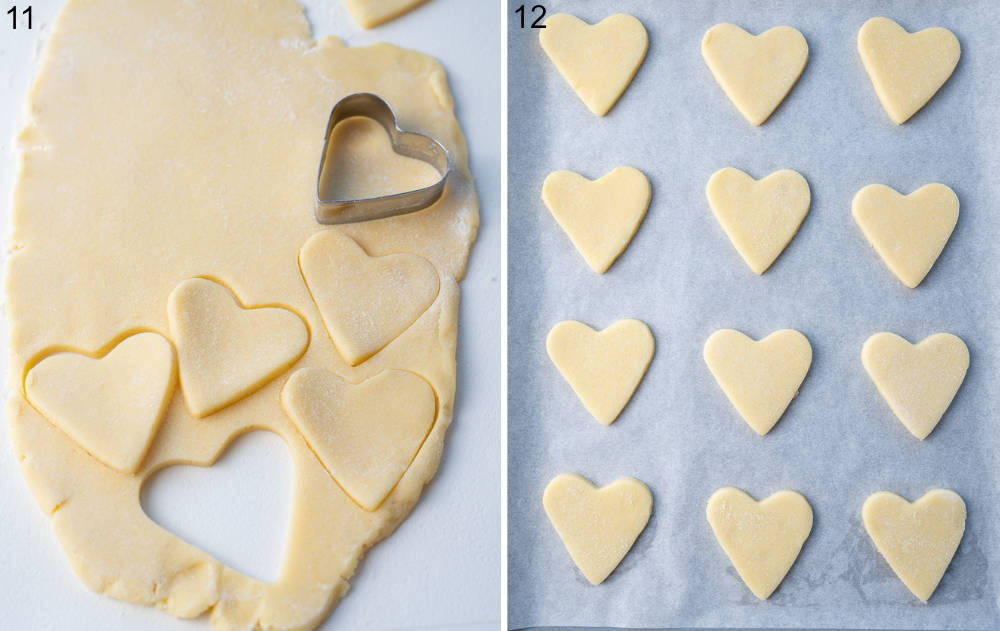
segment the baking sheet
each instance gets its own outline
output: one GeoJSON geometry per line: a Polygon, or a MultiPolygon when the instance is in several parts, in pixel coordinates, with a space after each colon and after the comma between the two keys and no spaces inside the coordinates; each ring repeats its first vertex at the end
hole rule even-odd
{"type": "Polygon", "coordinates": [[[592,23],[620,10],[636,15],[650,32],[650,50],[632,85],[605,119],[590,115],[540,49],[537,30],[520,29],[513,1],[509,7],[509,519],[508,627],[547,626],[691,627],[1000,628],[1000,537],[998,533],[998,432],[996,236],[1000,226],[998,70],[998,5],[993,2],[590,1],[584,2],[546,1],[549,15],[566,10],[592,23]],[[654,494],[653,516],[629,555],[603,585],[591,587],[573,565],[541,508],[546,482],[561,472],[576,472],[603,486],[621,476],[637,476],[654,494]],[[741,582],[706,524],[705,503],[713,491],[730,484],[761,498],[781,489],[798,490],[814,507],[815,525],[795,565],[769,601],[759,602],[741,582]],[[860,522],[860,507],[871,492],[890,489],[912,500],[936,486],[955,489],[969,506],[966,534],[949,569],[928,606],[913,598],[875,549],[860,522]],[[966,380],[935,432],[923,443],[910,436],[880,398],[859,361],[865,338],[884,329],[916,341],[941,330],[959,335],[969,346],[972,361],[966,380]],[[544,353],[545,335],[561,319],[578,319],[599,329],[630,316],[650,324],[657,349],[646,378],[617,422],[605,428],[591,419],[544,353]],[[714,381],[702,359],[703,343],[713,331],[729,326],[758,339],[781,327],[802,330],[814,348],[813,365],[797,397],[771,433],[761,439],[743,422],[714,381]],[[652,204],[630,247],[603,277],[590,271],[540,201],[541,182],[550,171],[567,168],[595,179],[622,163],[642,169],[653,185],[652,204]],[[850,215],[851,198],[862,186],[879,181],[906,193],[934,180],[952,186],[961,201],[960,219],[948,245],[925,281],[915,291],[903,287],[871,249],[850,215]],[[812,207],[795,239],[763,277],[754,276],[732,247],[707,206],[703,188],[714,170],[733,165],[759,178],[784,167],[802,172],[812,188],[812,207]],[[788,97],[762,128],[749,125],[720,90],[700,56],[700,39],[709,26],[728,20],[756,34],[781,23],[797,27],[809,41],[810,62],[788,97]],[[953,30],[962,44],[962,57],[953,76],[925,108],[900,128],[891,122],[878,102],[856,50],[856,33],[868,17],[891,16],[911,31],[938,25],[953,30]]]}

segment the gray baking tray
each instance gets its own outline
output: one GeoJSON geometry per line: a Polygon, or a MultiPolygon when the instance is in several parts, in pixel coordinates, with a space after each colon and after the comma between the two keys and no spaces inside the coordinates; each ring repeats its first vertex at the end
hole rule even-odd
{"type": "Polygon", "coordinates": [[[604,119],[588,112],[538,46],[538,30],[520,29],[516,1],[509,5],[509,536],[509,627],[553,626],[926,629],[1000,629],[1000,516],[997,508],[1000,467],[996,240],[1000,230],[1000,133],[1000,2],[590,1],[544,2],[548,13],[570,12],[592,23],[620,10],[638,16],[651,36],[648,56],[621,100],[604,119]],[[653,517],[628,556],[604,584],[594,588],[577,571],[545,516],[540,499],[547,481],[561,472],[577,472],[601,486],[621,476],[637,476],[654,493],[653,517]],[[807,497],[815,513],[814,528],[796,563],[770,600],[761,603],[743,586],[704,519],[706,500],[719,486],[736,485],[759,499],[781,489],[794,489],[807,497]],[[929,605],[912,596],[876,551],[859,519],[866,496],[884,488],[913,500],[936,486],[955,489],[969,506],[966,535],[929,605]],[[859,354],[866,337],[885,329],[916,341],[936,332],[954,332],[970,346],[971,366],[964,384],[934,433],[922,443],[911,436],[894,417],[863,370],[859,354]],[[628,316],[646,321],[656,338],[655,359],[632,401],[612,427],[602,427],[590,417],[544,353],[545,335],[558,321],[575,318],[599,329],[628,316]],[[703,343],[713,331],[729,326],[758,339],[781,327],[801,330],[813,344],[814,362],[799,394],[770,435],[757,437],[731,407],[702,360],[703,343]],[[595,179],[621,164],[646,172],[653,186],[652,206],[630,246],[605,275],[593,274],[540,201],[541,182],[551,170],[570,169],[595,179]],[[918,289],[908,290],[887,270],[851,218],[850,200],[861,187],[878,181],[907,193],[930,181],[948,184],[961,200],[959,223],[936,265],[918,289]],[[799,232],[770,270],[759,278],[744,264],[709,211],[703,189],[711,173],[725,166],[735,166],[758,178],[785,167],[802,172],[812,190],[812,206],[799,232]],[[785,101],[762,127],[748,125],[716,84],[699,53],[703,32],[718,22],[732,22],[755,34],[784,23],[800,29],[810,45],[809,63],[785,101]],[[903,126],[894,125],[880,106],[856,50],[856,32],[869,17],[891,17],[911,31],[937,25],[952,29],[962,44],[962,56],[954,75],[928,105],[903,126]]]}

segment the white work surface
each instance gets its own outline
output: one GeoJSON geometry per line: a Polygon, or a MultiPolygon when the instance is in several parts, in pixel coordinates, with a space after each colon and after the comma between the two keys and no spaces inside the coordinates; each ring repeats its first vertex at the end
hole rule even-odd
{"type": "MultiPolygon", "coordinates": [[[[459,118],[471,149],[471,165],[481,206],[481,228],[462,287],[458,391],[454,417],[440,469],[409,518],[392,535],[369,552],[351,582],[353,588],[321,628],[361,630],[495,630],[500,622],[499,323],[500,128],[498,8],[495,3],[460,0],[435,0],[379,28],[364,32],[353,22],[339,0],[304,1],[316,38],[332,34],[355,46],[385,41],[436,56],[447,70],[459,118]]],[[[177,467],[166,470],[145,489],[144,508],[160,523],[233,566],[265,579],[275,575],[280,562],[291,482],[290,463],[281,440],[260,431],[238,440],[213,468],[177,467]]],[[[127,604],[90,592],[76,579],[45,516],[38,508],[21,477],[10,446],[7,423],[0,423],[0,519],[4,520],[0,542],[0,625],[5,629],[108,631],[123,629],[208,631],[208,620],[180,621],[150,607],[127,604]]],[[[0,22],[0,219],[6,231],[15,172],[16,136],[23,120],[23,105],[44,40],[63,0],[33,1],[33,30],[11,30],[8,21],[0,22]]],[[[1,352],[5,382],[7,350],[1,352]]]]}

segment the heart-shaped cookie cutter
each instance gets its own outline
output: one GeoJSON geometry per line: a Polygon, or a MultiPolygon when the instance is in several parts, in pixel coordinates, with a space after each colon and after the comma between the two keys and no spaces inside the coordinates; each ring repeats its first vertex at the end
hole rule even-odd
{"type": "Polygon", "coordinates": [[[422,133],[407,131],[400,128],[394,111],[386,101],[377,95],[369,93],[355,93],[342,98],[332,109],[327,127],[317,180],[315,213],[317,221],[322,224],[342,224],[380,219],[418,211],[429,207],[440,199],[453,169],[451,154],[437,139],[422,133]],[[441,176],[439,180],[426,187],[406,192],[369,198],[344,200],[324,199],[323,183],[325,173],[329,165],[329,155],[334,128],[342,121],[357,116],[369,118],[379,123],[389,135],[392,147],[397,154],[421,160],[434,166],[441,176]]]}

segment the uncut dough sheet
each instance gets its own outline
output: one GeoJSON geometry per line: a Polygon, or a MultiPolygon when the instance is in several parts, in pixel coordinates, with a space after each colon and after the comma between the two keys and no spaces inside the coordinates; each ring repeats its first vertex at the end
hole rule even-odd
{"type": "MultiPolygon", "coordinates": [[[[437,468],[453,408],[459,283],[478,224],[477,201],[444,70],[433,58],[386,44],[351,49],[332,37],[314,43],[301,6],[292,0],[260,0],[252,10],[237,0],[198,1],[70,0],[54,25],[31,94],[22,141],[24,156],[16,187],[7,282],[11,361],[7,415],[22,473],[82,583],[117,599],[160,607],[178,618],[207,614],[216,629],[307,630],[319,625],[349,588],[348,581],[366,551],[405,519],[437,468]],[[135,476],[102,464],[26,402],[21,379],[26,368],[55,351],[102,352],[136,330],[156,332],[178,347],[173,288],[200,275],[227,306],[203,312],[203,319],[244,336],[223,354],[205,354],[236,368],[259,361],[281,345],[285,329],[269,328],[276,312],[308,329],[308,342],[292,349],[293,360],[257,390],[250,386],[232,403],[196,419],[189,410],[182,378],[135,476]],[[147,519],[139,504],[141,483],[155,471],[175,463],[211,464],[236,436],[254,429],[272,430],[287,443],[294,477],[284,558],[277,581],[263,584],[226,566],[147,519]],[[457,169],[441,202],[422,212],[388,220],[334,227],[320,226],[314,219],[315,175],[330,108],[339,98],[357,91],[377,92],[395,107],[400,126],[434,135],[453,152],[457,169]],[[300,401],[324,392],[285,388],[299,369],[331,372],[352,383],[392,374],[419,384],[425,428],[401,455],[401,468],[374,497],[357,492],[367,483],[340,474],[317,453],[335,453],[345,441],[320,449],[306,441],[279,401],[284,388],[300,401]],[[349,367],[335,347],[309,290],[323,289],[331,274],[299,270],[299,251],[311,236],[341,234],[326,251],[334,261],[361,248],[371,256],[420,255],[438,279],[426,307],[374,356],[349,367]]],[[[357,119],[357,138],[339,148],[367,161],[369,195],[389,186],[409,187],[417,169],[390,152],[387,135],[371,120],[357,119]]],[[[357,418],[358,399],[382,402],[397,393],[339,386],[350,409],[338,418],[357,418]]],[[[406,288],[398,283],[371,300],[402,307],[406,288]]],[[[373,444],[354,436],[350,456],[369,463],[373,444]]],[[[35,543],[52,546],[50,534],[35,543]]],[[[340,276],[341,293],[352,286],[340,276]]]]}
{"type": "Polygon", "coordinates": [[[548,13],[571,12],[592,23],[618,11],[633,13],[650,32],[650,52],[629,88],[605,119],[588,113],[540,49],[537,31],[518,29],[518,16],[510,12],[509,70],[509,626],[922,628],[997,629],[1000,625],[1000,418],[997,258],[996,234],[1000,233],[1000,168],[997,4],[989,2],[596,2],[546,2],[548,13]],[[571,471],[602,485],[630,475],[649,485],[654,497],[651,521],[619,568],[601,585],[593,588],[576,569],[545,516],[540,498],[550,478],[571,471]],[[759,499],[785,488],[807,497],[816,515],[812,533],[786,579],[767,602],[759,602],[739,579],[705,521],[706,501],[716,489],[731,484],[759,499]],[[968,505],[967,530],[950,568],[927,606],[919,602],[894,575],[866,535],[859,514],[868,495],[884,488],[914,499],[936,486],[955,489],[968,505]],[[920,443],[897,421],[863,370],[859,354],[866,337],[887,329],[915,341],[942,330],[961,336],[972,352],[966,381],[934,433],[920,443]],[[578,319],[598,329],[633,316],[648,323],[656,340],[655,358],[631,402],[611,427],[591,419],[545,354],[545,335],[559,320],[578,319]],[[757,339],[783,327],[801,330],[810,340],[815,358],[799,394],[770,434],[759,438],[734,411],[701,358],[704,341],[720,328],[735,328],[757,339]],[[596,179],[620,164],[646,172],[652,184],[652,205],[630,246],[604,276],[591,272],[539,199],[543,180],[550,171],[567,168],[596,179]],[[865,185],[880,181],[906,193],[935,180],[954,188],[962,205],[956,231],[929,275],[915,291],[902,286],[869,246],[851,215],[851,197],[865,185]],[[710,212],[703,189],[711,174],[729,165],[759,178],[784,167],[800,171],[812,189],[812,206],[797,235],[771,269],[759,278],[744,264],[710,212]],[[719,22],[732,22],[756,34],[781,23],[799,28],[809,43],[809,63],[786,99],[762,127],[749,126],[716,83],[700,55],[701,35],[719,22]],[[941,25],[956,32],[963,54],[954,75],[925,108],[900,128],[891,122],[879,103],[856,50],[856,33],[868,17],[891,16],[910,31],[941,25]]]}

